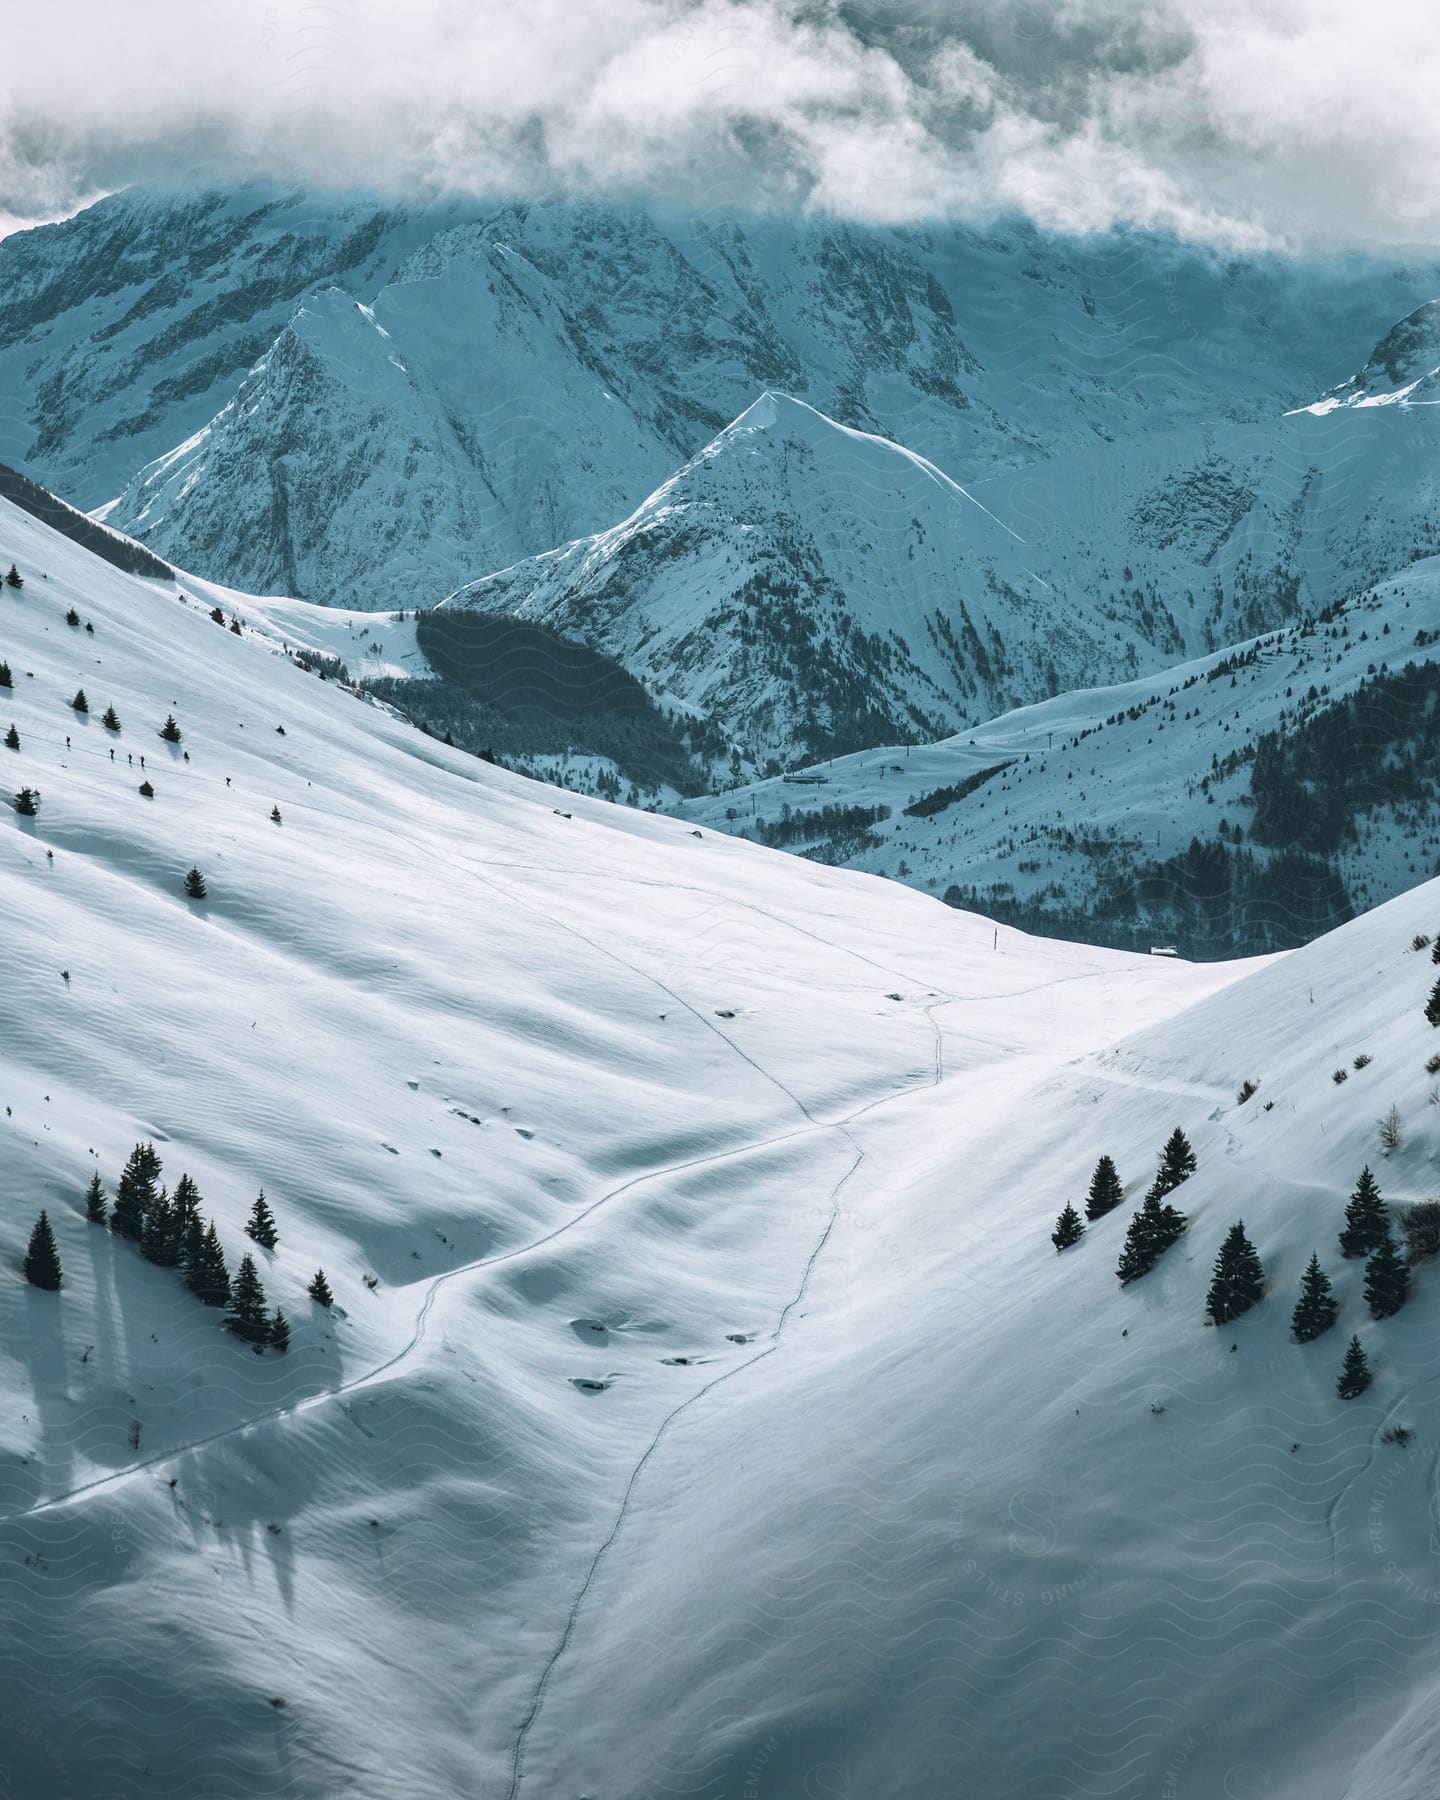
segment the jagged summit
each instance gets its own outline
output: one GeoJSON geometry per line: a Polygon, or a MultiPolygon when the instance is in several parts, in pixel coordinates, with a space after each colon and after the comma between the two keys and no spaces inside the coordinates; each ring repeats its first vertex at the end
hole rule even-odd
{"type": "Polygon", "coordinates": [[[1403,318],[1378,343],[1362,370],[1321,399],[1302,410],[1321,415],[1342,407],[1404,406],[1440,403],[1440,298],[1426,303],[1403,318]]]}
{"type": "Polygon", "coordinates": [[[597,645],[662,691],[722,721],[747,758],[819,753],[954,729],[1023,693],[1045,692],[1098,666],[1101,626],[1082,605],[1057,618],[1050,583],[1020,535],[930,461],[899,444],[839,423],[794,396],[768,389],[619,525],[471,584],[444,602],[536,618],[597,645]]]}

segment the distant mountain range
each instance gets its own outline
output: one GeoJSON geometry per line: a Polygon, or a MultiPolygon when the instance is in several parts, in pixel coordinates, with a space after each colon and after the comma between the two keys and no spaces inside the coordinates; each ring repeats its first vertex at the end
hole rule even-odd
{"type": "MultiPolygon", "coordinates": [[[[947,770],[961,744],[1010,734],[1009,714],[1066,697],[1058,713],[1090,719],[1094,690],[1122,685],[1121,713],[1188,677],[1184,668],[1262,637],[1286,644],[1333,608],[1390,604],[1407,570],[1440,552],[1439,267],[1227,259],[1144,234],[1073,243],[1029,229],[902,231],[730,215],[684,218],[600,203],[393,206],[254,186],[198,194],[120,193],[65,223],[0,241],[0,454],[173,561],[246,590],[300,596],[354,613],[436,611],[400,666],[361,631],[345,664],[437,732],[596,791],[662,806],[711,789],[716,819],[764,809],[749,785],[838,756],[844,808],[905,807],[870,791],[876,771],[925,757],[947,770]],[[507,707],[500,671],[537,659],[523,702],[507,707]],[[512,631],[461,625],[461,615],[520,621],[512,631]]],[[[1120,900],[1156,858],[1118,849],[1022,871],[955,839],[956,816],[822,833],[817,849],[1076,934],[1122,932],[1120,900]]],[[[1331,844],[1319,917],[1392,891],[1426,858],[1424,805],[1405,858],[1331,844]]],[[[1190,937],[1212,951],[1271,942],[1238,889],[1190,937]]],[[[1236,719],[1206,729],[1253,744],[1292,715],[1263,681],[1236,719]]],[[[1207,792],[1201,812],[1165,802],[1154,848],[1162,864],[1217,820],[1207,792]]],[[[1109,795],[1118,820],[1171,792],[1142,758],[1109,795]]],[[[1234,741],[1210,743],[1184,732],[1186,791],[1234,741]]],[[[1161,908],[1123,927],[1130,937],[1187,924],[1161,908]]]]}

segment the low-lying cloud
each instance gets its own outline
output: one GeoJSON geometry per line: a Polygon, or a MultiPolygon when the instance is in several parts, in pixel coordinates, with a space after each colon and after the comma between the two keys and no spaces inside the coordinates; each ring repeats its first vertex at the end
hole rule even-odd
{"type": "Polygon", "coordinates": [[[1238,247],[1440,243],[1440,39],[1429,0],[702,0],[408,0],[404,7],[269,0],[156,1],[120,10],[98,0],[47,0],[10,33],[0,77],[0,220],[56,216],[103,190],[142,180],[255,177],[428,196],[438,192],[640,194],[673,205],[803,208],[885,223],[1023,212],[1044,226],[1083,232],[1127,222],[1238,247]]]}

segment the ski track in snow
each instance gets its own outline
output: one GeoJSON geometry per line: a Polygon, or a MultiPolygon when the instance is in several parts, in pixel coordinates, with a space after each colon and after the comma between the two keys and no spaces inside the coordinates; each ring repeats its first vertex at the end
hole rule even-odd
{"type": "MultiPolygon", "coordinates": [[[[611,1528],[596,1551],[566,1616],[560,1638],[544,1666],[513,1746],[508,1800],[516,1800],[525,1778],[524,1761],[527,1740],[540,1714],[552,1676],[570,1644],[582,1608],[597,1579],[604,1558],[620,1536],[631,1513],[635,1495],[644,1472],[658,1452],[673,1423],[719,1387],[754,1368],[779,1350],[788,1319],[807,1294],[813,1273],[839,1221],[841,1194],[865,1161],[865,1153],[850,1128],[859,1117],[914,1090],[908,1087],[876,1098],[832,1126],[846,1138],[854,1153],[853,1160],[832,1188],[829,1200],[829,1214],[804,1264],[796,1291],[781,1311],[768,1345],[754,1356],[726,1370],[675,1406],[664,1418],[632,1470],[611,1528]]],[[[923,1010],[934,1034],[934,1069],[931,1087],[943,1081],[943,1034],[933,1014],[961,997],[953,995],[931,1001],[923,1010]]]]}
{"type": "MultiPolygon", "coordinates": [[[[373,1385],[405,1363],[421,1345],[434,1304],[443,1289],[463,1277],[531,1255],[575,1229],[623,1193],[692,1168],[748,1156],[813,1132],[842,1131],[863,1112],[913,1089],[908,1087],[870,1101],[838,1122],[819,1119],[792,1089],[766,1069],[698,1008],[656,976],[532,902],[518,897],[488,876],[487,868],[505,866],[531,870],[535,865],[494,863],[485,866],[452,852],[452,861],[468,868],[512,904],[547,920],[659,989],[727,1045],[732,1052],[778,1090],[802,1113],[807,1125],[697,1158],[684,1159],[629,1178],[547,1233],[511,1249],[463,1264],[437,1275],[426,1290],[411,1337],[394,1355],[347,1382],[261,1413],[244,1422],[184,1443],[9,1514],[0,1514],[0,1524],[8,1524],[59,1509],[75,1501],[117,1487],[150,1469],[176,1461],[194,1452],[290,1418],[373,1385]]],[[[689,884],[643,881],[636,885],[701,893],[745,908],[791,928],[838,953],[848,954],[893,977],[911,978],[778,915],[736,897],[689,884]]],[[[936,1005],[986,996],[947,995],[923,1009],[935,1032],[935,1083],[941,1079],[942,1044],[931,1013],[936,1005]]],[[[831,1196],[836,1203],[847,1174],[831,1196]]],[[[821,1241],[834,1222],[834,1212],[821,1241]]],[[[554,868],[539,871],[559,874],[554,868]]]]}

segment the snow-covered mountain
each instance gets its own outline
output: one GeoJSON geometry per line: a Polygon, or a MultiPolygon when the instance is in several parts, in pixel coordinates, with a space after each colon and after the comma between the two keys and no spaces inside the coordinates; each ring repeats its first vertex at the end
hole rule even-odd
{"type": "Polygon", "coordinates": [[[789,395],[766,393],[618,526],[465,586],[444,605],[534,618],[599,647],[662,692],[719,721],[744,758],[753,763],[943,731],[988,714],[1014,695],[1073,685],[1109,666],[1103,619],[1081,607],[1057,620],[1056,596],[1030,548],[1007,525],[934,465],[898,444],[842,426],[789,395]]]}
{"type": "Polygon", "coordinates": [[[887,746],[685,803],[676,810],[693,821],[901,880],[1037,928],[1125,944],[1179,940],[1186,955],[1214,955],[1220,945],[1252,950],[1297,943],[1440,872],[1440,797],[1432,720],[1440,687],[1440,559],[1431,558],[1319,617],[1126,684],[1070,692],[1012,712],[930,746],[887,746]],[[1265,749],[1267,739],[1289,747],[1290,766],[1265,749]]]}
{"type": "Polygon", "coordinates": [[[282,643],[348,631],[338,614],[118,570],[0,499],[0,557],[25,583],[0,587],[6,786],[39,791],[37,814],[0,813],[5,1206],[0,1209],[0,1681],[15,1717],[3,1778],[15,1794],[417,1795],[1223,1793],[1263,1779],[1273,1800],[1429,1800],[1439,1748],[1433,1649],[1436,1276],[1423,1265],[1404,1311],[1374,1323],[1334,1242],[1346,1195],[1367,1160],[1395,1204],[1433,1193],[1437,1150],[1424,1014],[1440,886],[1420,888],[1287,958],[1203,966],[1032,939],[889,883],[543,787],[453,751],[283,655],[282,643]],[[83,1216],[92,1170],[109,1188],[135,1141],[196,1180],[232,1265],[248,1249],[291,1324],[291,1350],[253,1355],[168,1271],[83,1216]],[[1113,1272],[1130,1205],[1057,1257],[1048,1232],[1107,1151],[1134,1202],[1177,1123],[1200,1159],[1178,1196],[1190,1230],[1145,1279],[1122,1291],[1113,1272]],[[1219,1332],[1202,1323],[1210,1259],[1242,1215],[1265,1264],[1268,1298],[1219,1332]],[[1336,1280],[1339,1326],[1311,1345],[1288,1341],[1291,1298],[1313,1248],[1336,1280]],[[60,1294],[25,1287],[16,1266],[44,1206],[65,1268],[60,1294]],[[1333,1388],[1352,1331],[1370,1353],[1375,1385],[1348,1403],[1333,1388]],[[260,1251],[240,1229],[262,1184],[280,1222],[278,1247],[260,1251]],[[1374,1119],[1394,1104],[1403,1141],[1382,1157],[1374,1119]],[[317,1267],[335,1290],[333,1312],[305,1297],[317,1267]]]}
{"type": "Polygon", "coordinates": [[[1364,367],[1349,380],[1303,410],[1322,415],[1337,408],[1433,404],[1440,400],[1440,300],[1431,300],[1405,317],[1379,342],[1364,367]]]}
{"type": "Polygon", "coordinates": [[[689,219],[594,203],[406,207],[253,186],[194,194],[118,193],[68,221],[0,241],[0,456],[90,508],[114,502],[112,522],[137,530],[161,553],[252,590],[278,586],[332,603],[377,608],[439,595],[516,559],[615,525],[768,388],[793,394],[847,425],[894,438],[966,483],[1079,449],[1202,424],[1271,418],[1341,380],[1364,345],[1440,286],[1436,269],[1234,261],[1139,233],[1077,243],[1027,229],[904,231],[717,214],[689,219]],[[366,337],[341,295],[369,309],[389,337],[366,337]]]}
{"type": "Polygon", "coordinates": [[[1300,416],[1176,433],[1069,455],[967,488],[905,447],[840,426],[787,395],[766,394],[618,525],[468,584],[444,603],[540,619],[618,659],[655,692],[697,709],[717,724],[746,768],[935,737],[1046,696],[1141,674],[1299,620],[1440,549],[1440,414],[1300,416]]]}

